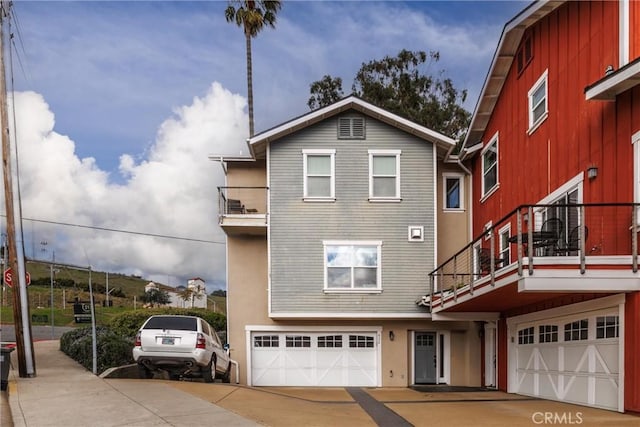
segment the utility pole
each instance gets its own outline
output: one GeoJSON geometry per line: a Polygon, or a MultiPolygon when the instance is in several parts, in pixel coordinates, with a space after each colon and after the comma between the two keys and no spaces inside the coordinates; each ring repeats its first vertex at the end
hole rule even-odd
{"type": "Polygon", "coordinates": [[[3,180],[5,191],[5,200],[9,259],[8,266],[12,270],[14,322],[19,373],[20,377],[35,377],[36,372],[26,287],[26,272],[24,254],[24,243],[22,235],[22,219],[20,201],[15,199],[15,195],[19,195],[17,181],[14,177],[15,164],[17,159],[12,159],[9,129],[5,65],[4,60],[4,26],[10,15],[9,11],[11,3],[3,0],[0,4],[0,125],[2,146],[3,180]]]}

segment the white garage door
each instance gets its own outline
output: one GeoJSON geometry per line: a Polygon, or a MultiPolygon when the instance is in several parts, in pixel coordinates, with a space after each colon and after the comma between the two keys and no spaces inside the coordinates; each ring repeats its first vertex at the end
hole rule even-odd
{"type": "Polygon", "coordinates": [[[619,372],[619,357],[620,349],[618,308],[607,309],[526,323],[517,324],[516,361],[516,393],[614,410],[618,410],[620,389],[619,372]]]}
{"type": "Polygon", "coordinates": [[[377,386],[378,368],[378,341],[376,332],[359,332],[355,333],[313,332],[252,332],[251,337],[251,384],[255,386],[377,386]]]}

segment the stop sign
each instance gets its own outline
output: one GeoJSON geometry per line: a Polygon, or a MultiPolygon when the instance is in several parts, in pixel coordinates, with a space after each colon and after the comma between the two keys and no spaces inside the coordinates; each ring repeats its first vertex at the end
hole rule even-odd
{"type": "MultiPolygon", "coordinates": [[[[5,269],[3,274],[4,278],[4,283],[11,287],[13,286],[12,277],[13,273],[11,268],[6,268],[8,269],[5,269]]],[[[31,280],[30,275],[27,271],[26,274],[26,283],[27,287],[29,285],[31,280]]]]}

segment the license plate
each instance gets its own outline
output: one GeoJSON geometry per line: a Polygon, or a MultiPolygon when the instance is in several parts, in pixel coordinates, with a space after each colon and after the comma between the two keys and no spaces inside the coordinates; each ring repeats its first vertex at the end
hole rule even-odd
{"type": "Polygon", "coordinates": [[[163,337],[162,340],[162,344],[165,345],[174,345],[175,343],[175,339],[171,337],[172,338],[167,337],[163,337]]]}

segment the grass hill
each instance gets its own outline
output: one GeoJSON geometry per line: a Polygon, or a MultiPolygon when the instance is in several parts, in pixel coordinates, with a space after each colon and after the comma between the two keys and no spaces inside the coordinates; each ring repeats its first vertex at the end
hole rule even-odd
{"type": "MultiPolygon", "coordinates": [[[[90,301],[90,295],[88,291],[89,277],[89,271],[68,267],[56,265],[54,275],[53,298],[55,325],[64,325],[73,319],[73,303],[76,299],[82,301],[90,301]]],[[[144,293],[144,288],[150,281],[141,277],[109,272],[108,277],[109,290],[113,290],[108,297],[113,307],[106,309],[101,309],[102,314],[108,317],[110,313],[115,313],[133,309],[141,309],[142,305],[137,298],[144,293]]],[[[31,277],[31,284],[27,289],[28,300],[31,314],[46,316],[51,312],[51,269],[49,263],[27,262],[27,270],[31,277]]],[[[100,271],[91,271],[91,282],[96,306],[100,307],[105,306],[107,273],[100,271]]],[[[13,323],[12,312],[13,296],[10,288],[6,288],[6,292],[0,292],[0,316],[3,323],[13,323]]],[[[219,313],[226,314],[226,297],[208,296],[208,309],[219,313]]],[[[46,325],[49,320],[40,322],[46,325]]],[[[166,285],[158,283],[162,288],[166,285]]]]}

